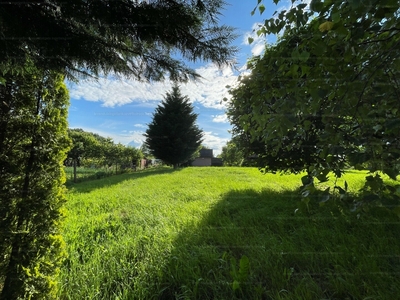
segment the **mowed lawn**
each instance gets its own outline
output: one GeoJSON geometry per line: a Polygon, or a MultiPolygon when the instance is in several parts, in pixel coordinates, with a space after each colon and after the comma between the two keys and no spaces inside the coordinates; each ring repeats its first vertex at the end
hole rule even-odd
{"type": "MultiPolygon", "coordinates": [[[[300,175],[263,175],[255,168],[191,168],[175,170],[167,168],[144,171],[80,183],[69,187],[64,235],[68,257],[61,270],[59,299],[294,299],[400,299],[400,219],[378,209],[359,215],[342,210],[332,203],[306,211],[298,210],[300,175]]],[[[360,188],[365,174],[350,171],[345,178],[352,190],[360,188]]],[[[343,186],[343,178],[339,183],[343,186]]]]}

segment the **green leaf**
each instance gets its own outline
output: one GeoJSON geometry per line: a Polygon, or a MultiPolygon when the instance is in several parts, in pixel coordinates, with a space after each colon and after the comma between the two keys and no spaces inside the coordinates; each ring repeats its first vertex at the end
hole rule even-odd
{"type": "Polygon", "coordinates": [[[359,8],[361,4],[362,5],[363,5],[361,0],[348,0],[348,2],[352,8],[353,9],[355,10],[359,8]]]}
{"type": "Polygon", "coordinates": [[[310,71],[310,67],[306,65],[301,65],[301,70],[302,72],[301,77],[305,76],[303,75],[308,75],[310,71]]]}
{"type": "Polygon", "coordinates": [[[374,131],[375,129],[375,133],[381,130],[382,128],[383,127],[379,124],[374,126],[373,127],[374,131]]]}
{"type": "Polygon", "coordinates": [[[306,62],[310,56],[310,53],[306,51],[304,51],[299,55],[299,59],[304,62],[306,62]]]}
{"type": "Polygon", "coordinates": [[[312,0],[310,3],[310,8],[312,11],[319,12],[322,10],[324,3],[321,2],[321,0],[312,0]]]}
{"type": "Polygon", "coordinates": [[[332,13],[332,20],[334,23],[338,23],[340,20],[341,16],[340,11],[335,11],[337,12],[332,13]]]}
{"type": "Polygon", "coordinates": [[[294,60],[299,60],[300,56],[300,54],[297,47],[292,51],[291,56],[291,58],[294,60]]]}
{"type": "MultiPolygon", "coordinates": [[[[296,78],[297,76],[297,72],[299,68],[299,65],[295,64],[293,64],[290,69],[290,72],[292,76],[296,78]]],[[[288,123],[291,125],[287,127],[293,127],[294,124],[292,123],[288,123]]]]}
{"type": "Polygon", "coordinates": [[[336,186],[333,188],[338,190],[340,195],[345,195],[346,193],[346,191],[342,188],[340,186],[336,186]]]}
{"type": "Polygon", "coordinates": [[[235,291],[239,289],[240,287],[240,283],[236,280],[234,280],[232,284],[232,289],[235,291]]]}
{"type": "Polygon", "coordinates": [[[305,120],[303,123],[304,128],[306,131],[310,129],[312,123],[308,120],[305,120]]]}
{"type": "Polygon", "coordinates": [[[393,209],[393,211],[400,219],[400,206],[397,206],[397,207],[393,209]]]}
{"type": "Polygon", "coordinates": [[[243,282],[247,280],[250,270],[249,262],[249,258],[245,255],[243,255],[240,260],[239,263],[239,278],[241,282],[243,282]]]}
{"type": "Polygon", "coordinates": [[[302,177],[301,180],[303,185],[305,186],[312,183],[312,179],[308,176],[306,175],[302,177]]]}
{"type": "Polygon", "coordinates": [[[259,8],[260,14],[260,15],[263,14],[264,10],[265,12],[265,7],[262,3],[258,8],[259,8]]]}
{"type": "Polygon", "coordinates": [[[257,34],[257,36],[266,35],[267,33],[267,32],[264,26],[262,27],[256,32],[257,34]]]}
{"type": "Polygon", "coordinates": [[[396,180],[397,180],[397,175],[398,177],[399,173],[397,170],[393,169],[384,169],[383,172],[388,175],[391,179],[396,180]]]}
{"type": "Polygon", "coordinates": [[[252,44],[254,40],[254,38],[250,37],[248,37],[248,44],[252,44]]]}

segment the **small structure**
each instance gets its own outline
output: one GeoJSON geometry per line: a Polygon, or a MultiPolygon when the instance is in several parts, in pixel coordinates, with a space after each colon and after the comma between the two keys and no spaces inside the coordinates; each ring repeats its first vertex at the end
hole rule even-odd
{"type": "Polygon", "coordinates": [[[201,149],[200,152],[200,157],[196,158],[192,163],[192,166],[222,166],[222,159],[213,157],[213,150],[211,149],[201,149]]]}

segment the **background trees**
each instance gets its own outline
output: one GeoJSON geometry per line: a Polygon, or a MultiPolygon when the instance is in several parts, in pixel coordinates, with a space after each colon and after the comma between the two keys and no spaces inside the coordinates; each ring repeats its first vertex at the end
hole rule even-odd
{"type": "Polygon", "coordinates": [[[68,151],[67,156],[67,162],[73,166],[74,182],[76,182],[76,168],[81,165],[83,158],[95,158],[100,159],[101,155],[100,143],[93,135],[84,131],[80,129],[69,129],[68,134],[72,141],[72,148],[68,151]]]}
{"type": "Polygon", "coordinates": [[[68,151],[65,163],[68,166],[73,166],[74,170],[74,182],[76,182],[76,167],[82,166],[87,167],[106,167],[108,168],[114,166],[116,174],[120,168],[130,167],[138,162],[143,156],[141,150],[135,148],[114,143],[111,138],[106,138],[94,133],[85,131],[81,129],[69,129],[68,133],[72,141],[72,148],[68,151]]]}
{"type": "Polygon", "coordinates": [[[244,153],[242,149],[238,144],[237,137],[233,139],[229,141],[228,141],[226,145],[222,147],[222,151],[219,157],[222,158],[223,164],[225,166],[242,166],[242,162],[243,163],[245,158],[244,153]]]}
{"type": "Polygon", "coordinates": [[[152,121],[149,125],[145,135],[146,138],[145,143],[151,154],[167,163],[173,165],[175,169],[181,163],[185,163],[190,159],[200,146],[202,142],[203,132],[199,129],[195,123],[198,115],[193,112],[193,107],[189,102],[189,98],[181,94],[178,86],[176,84],[172,89],[171,93],[167,93],[160,105],[156,109],[152,121]]]}
{"type": "MultiPolygon", "coordinates": [[[[400,131],[399,54],[400,37],[398,7],[395,1],[374,1],[360,2],[325,1],[313,0],[308,11],[304,2],[294,6],[289,10],[281,12],[273,19],[266,20],[257,34],[285,32],[276,44],[267,47],[263,56],[250,60],[251,75],[242,79],[238,87],[231,90],[232,97],[228,114],[234,127],[233,134],[242,140],[247,140],[249,144],[242,143],[245,150],[258,154],[261,159],[260,167],[268,171],[308,172],[308,178],[304,178],[303,184],[312,186],[312,177],[323,181],[327,180],[328,173],[333,172],[339,178],[348,165],[356,168],[367,167],[371,172],[382,171],[395,180],[400,171],[400,140],[398,135],[400,131]]],[[[393,207],[393,200],[399,204],[399,189],[383,185],[380,175],[368,176],[362,199],[366,201],[376,201],[393,207]]],[[[260,13],[264,10],[260,5],[260,13]]]]}

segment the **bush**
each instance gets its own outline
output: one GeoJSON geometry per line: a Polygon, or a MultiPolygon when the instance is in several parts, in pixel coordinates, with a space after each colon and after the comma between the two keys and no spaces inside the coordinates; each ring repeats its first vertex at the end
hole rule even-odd
{"type": "Polygon", "coordinates": [[[65,173],[63,165],[70,142],[67,136],[67,127],[68,93],[64,83],[64,76],[54,72],[39,70],[28,64],[25,70],[3,75],[6,83],[0,86],[0,152],[0,237],[0,279],[1,299],[55,299],[56,289],[55,278],[59,271],[59,266],[63,258],[63,241],[59,233],[60,222],[63,215],[65,173]]]}

